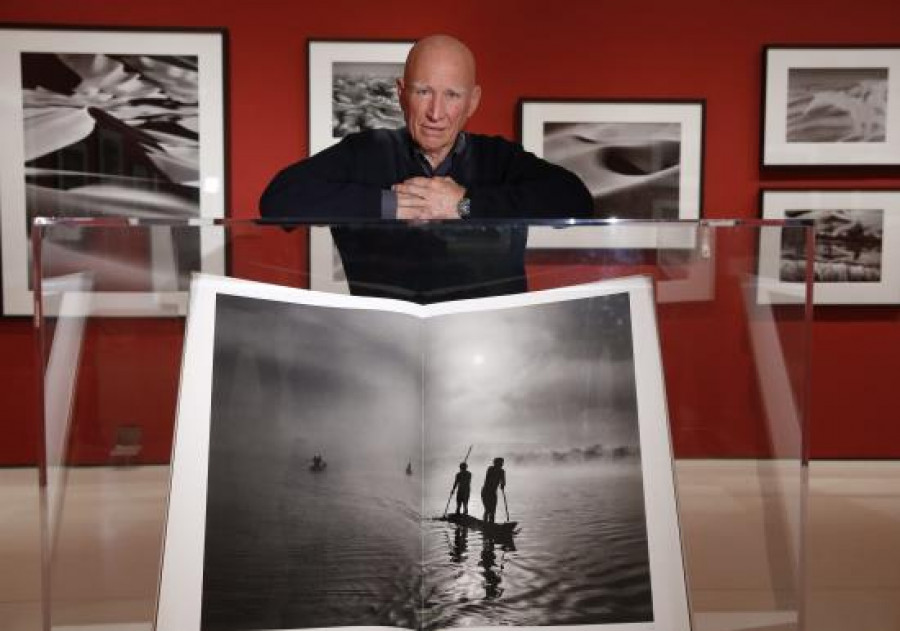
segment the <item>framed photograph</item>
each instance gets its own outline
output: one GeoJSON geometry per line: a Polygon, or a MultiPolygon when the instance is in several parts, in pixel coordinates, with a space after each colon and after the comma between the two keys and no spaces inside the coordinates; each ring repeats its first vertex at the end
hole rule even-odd
{"type": "MultiPolygon", "coordinates": [[[[309,108],[309,155],[314,154],[338,142],[347,134],[374,128],[399,128],[405,125],[397,93],[396,80],[402,76],[406,57],[414,41],[372,41],[310,40],[308,44],[309,108]]],[[[349,293],[346,277],[328,228],[314,226],[310,231],[310,288],[335,293],[349,293]]]]}
{"type": "Polygon", "coordinates": [[[257,629],[394,628],[415,630],[515,628],[593,629],[599,631],[687,631],[690,627],[662,367],[651,278],[636,276],[523,294],[420,306],[404,301],[336,295],[198,274],[191,291],[172,463],[172,475],[155,630],[190,631],[227,628],[257,629]]]}
{"type": "MultiPolygon", "coordinates": [[[[227,204],[225,125],[225,87],[226,35],[221,30],[201,30],[1,27],[0,38],[0,136],[5,140],[0,160],[0,233],[2,237],[3,314],[28,315],[34,307],[30,268],[29,228],[34,217],[119,217],[154,220],[224,217],[227,204]]],[[[44,277],[81,272],[90,274],[90,312],[98,315],[145,316],[177,315],[184,312],[190,274],[195,271],[225,272],[224,237],[220,230],[175,230],[160,226],[121,231],[121,238],[89,229],[59,229],[45,242],[44,277]]]]}
{"type": "Polygon", "coordinates": [[[761,159],[763,166],[855,166],[900,165],[900,47],[854,46],[815,47],[769,46],[763,50],[764,96],[761,159]]]}
{"type": "MultiPolygon", "coordinates": [[[[693,220],[701,217],[705,100],[580,101],[522,99],[519,103],[520,140],[525,149],[551,162],[564,166],[579,176],[593,195],[596,218],[627,220],[693,220]]],[[[680,247],[667,242],[662,246],[654,229],[636,230],[632,227],[608,245],[593,237],[589,230],[578,230],[584,235],[581,247],[680,247]]],[[[529,237],[529,247],[573,247],[573,239],[562,239],[559,232],[551,228],[533,229],[529,237]]]]}
{"type": "MultiPolygon", "coordinates": [[[[900,190],[763,190],[761,196],[761,210],[763,219],[781,219],[812,220],[815,232],[814,303],[819,305],[886,304],[900,304],[900,190]]],[[[765,230],[761,235],[759,253],[759,277],[771,281],[769,287],[790,297],[792,288],[803,288],[806,270],[806,240],[801,231],[765,230]]]]}

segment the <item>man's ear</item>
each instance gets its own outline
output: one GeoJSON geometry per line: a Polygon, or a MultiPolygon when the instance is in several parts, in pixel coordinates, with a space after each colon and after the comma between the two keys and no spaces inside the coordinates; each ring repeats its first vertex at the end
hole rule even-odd
{"type": "Polygon", "coordinates": [[[396,86],[397,90],[398,98],[401,108],[404,112],[406,111],[405,94],[405,85],[403,77],[398,77],[396,80],[396,86]]]}
{"type": "Polygon", "coordinates": [[[481,90],[480,85],[475,85],[472,90],[471,98],[470,98],[468,110],[467,114],[467,118],[472,116],[477,109],[480,103],[481,94],[481,90]]]}

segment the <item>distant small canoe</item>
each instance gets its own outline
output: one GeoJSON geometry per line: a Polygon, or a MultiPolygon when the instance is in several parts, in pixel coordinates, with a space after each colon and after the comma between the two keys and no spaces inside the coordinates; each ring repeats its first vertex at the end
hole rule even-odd
{"type": "Polygon", "coordinates": [[[487,535],[499,539],[511,539],[517,532],[518,522],[490,523],[469,515],[448,514],[441,518],[441,520],[482,531],[487,535]]]}

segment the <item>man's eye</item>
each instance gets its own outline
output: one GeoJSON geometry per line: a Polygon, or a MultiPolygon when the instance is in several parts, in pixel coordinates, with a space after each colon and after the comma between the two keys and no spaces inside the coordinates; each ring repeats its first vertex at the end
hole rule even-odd
{"type": "Polygon", "coordinates": [[[430,90],[427,88],[417,88],[414,93],[418,96],[425,96],[429,94],[430,90]]]}
{"type": "Polygon", "coordinates": [[[458,99],[462,98],[462,93],[456,92],[447,92],[445,96],[449,99],[458,99]]]}

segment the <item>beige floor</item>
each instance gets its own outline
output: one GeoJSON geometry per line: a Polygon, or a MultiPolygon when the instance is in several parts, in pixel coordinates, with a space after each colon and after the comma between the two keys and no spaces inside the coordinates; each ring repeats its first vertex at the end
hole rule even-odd
{"type": "MultiPolygon", "coordinates": [[[[703,631],[806,629],[817,631],[900,631],[900,462],[814,462],[808,476],[809,500],[804,513],[797,500],[804,476],[798,468],[782,463],[683,461],[678,464],[679,501],[695,629],[703,631]],[[796,587],[802,577],[807,598],[799,598],[796,587]],[[795,546],[802,525],[807,546],[795,546]],[[796,562],[804,551],[804,563],[796,562]]],[[[83,629],[99,627],[127,630],[147,629],[152,612],[161,538],[167,469],[162,467],[76,469],[69,473],[60,535],[55,544],[52,583],[54,628],[83,629]]],[[[0,469],[0,631],[36,631],[41,630],[39,597],[41,585],[37,477],[32,469],[0,469]]]]}

